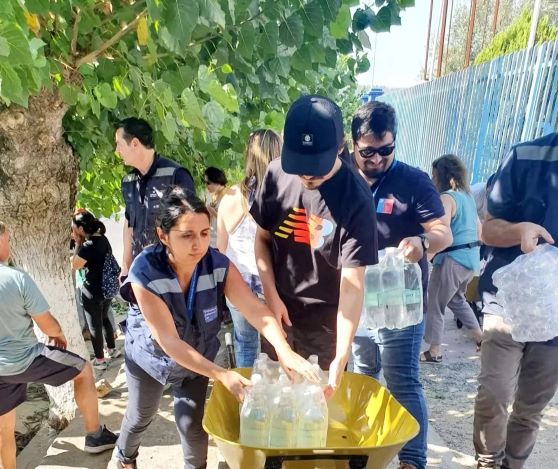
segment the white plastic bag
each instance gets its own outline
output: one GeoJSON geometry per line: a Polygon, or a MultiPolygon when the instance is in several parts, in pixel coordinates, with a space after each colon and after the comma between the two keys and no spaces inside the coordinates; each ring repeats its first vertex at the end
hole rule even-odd
{"type": "Polygon", "coordinates": [[[505,322],[511,326],[512,338],[518,342],[539,341],[546,341],[558,336],[558,248],[548,244],[543,244],[530,253],[519,256],[512,263],[497,270],[493,275],[493,281],[498,290],[496,297],[503,308],[502,316],[505,322]]]}

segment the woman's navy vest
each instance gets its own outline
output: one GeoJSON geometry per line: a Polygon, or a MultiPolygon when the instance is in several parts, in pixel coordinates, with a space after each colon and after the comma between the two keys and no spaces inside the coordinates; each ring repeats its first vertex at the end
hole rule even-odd
{"type": "Polygon", "coordinates": [[[169,265],[165,246],[157,244],[145,248],[134,260],[125,283],[121,286],[121,295],[130,305],[126,324],[125,347],[127,357],[136,363],[151,376],[161,383],[177,382],[197,375],[178,364],[163,351],[153,337],[137,304],[131,287],[132,283],[137,284],[160,298],[167,306],[172,316],[179,336],[206,358],[213,361],[219,349],[218,333],[220,328],[224,287],[229,265],[228,258],[211,247],[198,264],[198,276],[193,306],[193,317],[189,319],[187,311],[187,294],[183,293],[175,274],[169,265]]]}

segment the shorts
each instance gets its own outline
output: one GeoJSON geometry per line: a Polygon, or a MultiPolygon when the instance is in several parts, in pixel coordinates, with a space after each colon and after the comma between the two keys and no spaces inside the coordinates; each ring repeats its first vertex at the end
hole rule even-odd
{"type": "Polygon", "coordinates": [[[45,346],[39,356],[35,358],[28,368],[23,372],[15,375],[7,376],[0,376],[0,415],[4,415],[14,409],[26,400],[26,394],[27,384],[32,382],[45,384],[53,386],[59,386],[75,378],[84,368],[86,361],[78,355],[66,350],[50,346],[45,346]]]}

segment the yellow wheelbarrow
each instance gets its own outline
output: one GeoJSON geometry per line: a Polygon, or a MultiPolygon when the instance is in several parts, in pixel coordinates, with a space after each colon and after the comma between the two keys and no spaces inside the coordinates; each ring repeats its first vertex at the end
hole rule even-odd
{"type": "MultiPolygon", "coordinates": [[[[330,468],[351,468],[384,469],[396,455],[405,443],[417,435],[419,431],[419,425],[410,413],[398,403],[390,393],[374,379],[352,373],[345,373],[340,386],[333,398],[328,402],[329,412],[329,427],[326,447],[317,449],[309,448],[258,448],[239,445],[239,404],[220,382],[216,382],[206,406],[203,426],[205,430],[215,441],[230,469],[313,468],[325,469],[330,468]]],[[[252,370],[244,368],[235,370],[248,378],[252,370]]]]}

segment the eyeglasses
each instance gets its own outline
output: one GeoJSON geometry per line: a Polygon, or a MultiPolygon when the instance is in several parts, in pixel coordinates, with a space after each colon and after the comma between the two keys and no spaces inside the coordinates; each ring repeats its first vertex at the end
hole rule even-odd
{"type": "Polygon", "coordinates": [[[361,157],[367,159],[372,157],[376,154],[383,158],[387,157],[393,153],[395,146],[395,141],[390,144],[386,145],[379,148],[369,147],[361,148],[355,144],[355,146],[358,150],[361,157]]]}

